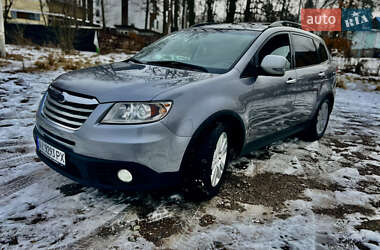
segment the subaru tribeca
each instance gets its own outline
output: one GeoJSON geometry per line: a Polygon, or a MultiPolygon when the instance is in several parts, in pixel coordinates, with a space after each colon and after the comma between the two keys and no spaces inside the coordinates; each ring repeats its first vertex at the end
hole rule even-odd
{"type": "Polygon", "coordinates": [[[126,61],[74,71],[61,75],[51,83],[41,101],[37,114],[34,135],[38,155],[42,161],[61,174],[85,185],[106,189],[133,190],[149,190],[180,185],[188,192],[204,197],[211,197],[217,193],[221,185],[228,162],[238,156],[296,133],[309,140],[316,140],[322,137],[326,129],[334,101],[335,92],[336,72],[325,44],[320,37],[302,30],[287,22],[277,22],[270,25],[256,24],[212,24],[195,26],[169,35],[145,48],[126,61]]]}

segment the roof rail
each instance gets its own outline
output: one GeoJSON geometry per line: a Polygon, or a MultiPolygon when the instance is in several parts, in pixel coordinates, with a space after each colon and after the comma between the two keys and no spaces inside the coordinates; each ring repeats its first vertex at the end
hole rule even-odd
{"type": "Polygon", "coordinates": [[[271,27],[287,26],[289,27],[302,28],[301,24],[299,23],[288,21],[277,21],[272,23],[268,26],[271,27]]]}

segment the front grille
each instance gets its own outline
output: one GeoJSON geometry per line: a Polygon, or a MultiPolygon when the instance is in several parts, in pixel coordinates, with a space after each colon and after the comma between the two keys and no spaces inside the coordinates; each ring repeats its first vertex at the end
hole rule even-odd
{"type": "Polygon", "coordinates": [[[71,146],[75,146],[75,142],[70,140],[66,139],[54,134],[40,126],[39,129],[41,129],[41,131],[49,137],[51,137],[56,140],[60,142],[62,142],[71,146]]]}
{"type": "MultiPolygon", "coordinates": [[[[59,99],[56,94],[52,94],[49,90],[44,104],[43,113],[48,119],[61,126],[71,129],[75,130],[80,128],[81,126],[87,119],[96,107],[98,102],[94,99],[78,96],[61,91],[60,90],[58,94],[62,96],[59,99]],[[64,102],[62,100],[64,96],[64,102]]],[[[53,90],[56,92],[59,90],[55,89],[53,90]]]]}

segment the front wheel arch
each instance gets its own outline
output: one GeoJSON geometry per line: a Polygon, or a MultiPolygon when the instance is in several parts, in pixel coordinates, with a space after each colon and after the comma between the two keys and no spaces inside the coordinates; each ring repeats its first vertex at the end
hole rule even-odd
{"type": "Polygon", "coordinates": [[[180,172],[182,173],[186,172],[186,168],[190,166],[185,166],[191,156],[192,158],[194,148],[203,136],[209,132],[209,131],[217,126],[217,124],[221,123],[229,128],[229,137],[231,140],[231,151],[232,158],[239,156],[243,147],[245,140],[245,126],[242,120],[239,115],[235,112],[227,110],[217,112],[210,116],[197,128],[193,134],[191,139],[186,149],[181,163],[180,172]]]}

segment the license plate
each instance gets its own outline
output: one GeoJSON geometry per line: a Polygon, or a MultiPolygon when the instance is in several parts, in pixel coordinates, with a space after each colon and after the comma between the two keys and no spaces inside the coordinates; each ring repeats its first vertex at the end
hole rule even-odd
{"type": "Polygon", "coordinates": [[[62,151],[52,146],[39,138],[38,139],[38,150],[44,155],[48,158],[59,164],[63,166],[65,166],[65,153],[62,151]]]}

